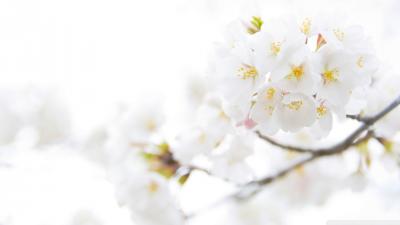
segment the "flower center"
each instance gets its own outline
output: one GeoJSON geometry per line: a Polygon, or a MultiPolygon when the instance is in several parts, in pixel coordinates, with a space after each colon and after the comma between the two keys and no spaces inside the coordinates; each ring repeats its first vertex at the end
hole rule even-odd
{"type": "Polygon", "coordinates": [[[287,80],[288,78],[289,80],[294,78],[295,79],[300,80],[304,74],[304,66],[302,65],[298,66],[292,66],[291,71],[291,73],[287,76],[287,80]]]}
{"type": "Polygon", "coordinates": [[[258,73],[255,67],[250,65],[243,64],[238,70],[238,75],[241,79],[245,80],[251,78],[251,79],[255,79],[258,75],[258,73]]]}
{"type": "Polygon", "coordinates": [[[274,56],[277,56],[278,54],[281,50],[281,42],[272,42],[270,48],[271,51],[274,56]]]}
{"type": "Polygon", "coordinates": [[[333,32],[335,36],[336,36],[339,41],[343,41],[344,39],[345,34],[344,33],[343,31],[337,28],[332,30],[334,31],[333,32]]]}
{"type": "Polygon", "coordinates": [[[357,65],[359,68],[363,68],[365,63],[364,57],[362,56],[360,56],[357,61],[357,65]]]}
{"type": "Polygon", "coordinates": [[[206,142],[207,136],[205,132],[203,132],[199,135],[198,140],[200,144],[204,144],[206,142]]]}
{"type": "Polygon", "coordinates": [[[286,105],[289,109],[297,111],[302,107],[303,103],[301,100],[297,100],[299,101],[293,101],[286,105]]]}
{"type": "Polygon", "coordinates": [[[151,181],[148,185],[147,187],[149,192],[152,193],[156,193],[158,191],[159,187],[158,183],[154,181],[151,181]]]}
{"type": "Polygon", "coordinates": [[[154,132],[156,130],[157,126],[156,122],[154,120],[150,119],[148,120],[147,120],[145,125],[147,130],[150,132],[154,132]]]}
{"type": "Polygon", "coordinates": [[[229,121],[230,120],[227,114],[221,109],[219,115],[218,114],[219,118],[220,118],[224,120],[228,120],[229,121]]]}
{"type": "Polygon", "coordinates": [[[303,33],[308,36],[309,34],[310,36],[311,26],[311,19],[309,18],[305,18],[303,21],[301,26],[300,27],[300,31],[303,33]]]}
{"type": "Polygon", "coordinates": [[[271,105],[268,105],[263,108],[268,112],[266,113],[270,116],[273,114],[275,107],[271,105]]]}
{"type": "Polygon", "coordinates": [[[326,84],[337,81],[338,79],[339,74],[339,70],[337,69],[335,69],[329,70],[328,69],[326,70],[322,73],[322,77],[324,81],[324,84],[326,84]]]}
{"type": "Polygon", "coordinates": [[[275,95],[276,91],[275,88],[271,88],[273,87],[269,88],[266,90],[266,97],[268,100],[272,100],[275,95]]]}
{"type": "Polygon", "coordinates": [[[317,110],[317,114],[319,118],[324,117],[322,116],[326,115],[327,111],[327,108],[322,104],[319,106],[318,106],[316,110],[317,110]]]}

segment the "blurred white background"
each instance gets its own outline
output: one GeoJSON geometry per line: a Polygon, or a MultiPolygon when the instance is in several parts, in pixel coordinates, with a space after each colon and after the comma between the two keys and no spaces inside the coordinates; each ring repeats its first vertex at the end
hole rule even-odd
{"type": "MultiPolygon", "coordinates": [[[[400,69],[398,55],[400,51],[400,1],[392,0],[300,0],[259,1],[237,0],[118,0],[112,1],[100,0],[0,0],[0,89],[22,89],[28,86],[52,89],[65,100],[71,116],[72,133],[77,136],[84,135],[110,118],[121,103],[136,105],[150,97],[175,96],[187,76],[202,73],[207,67],[207,57],[213,46],[213,42],[220,40],[223,27],[231,20],[253,14],[277,16],[284,15],[303,15],[307,13],[339,12],[347,14],[351,22],[362,25],[373,40],[380,59],[395,69],[400,69]]],[[[7,164],[0,166],[0,225],[23,224],[68,224],[72,225],[113,224],[131,224],[128,212],[118,207],[113,197],[113,187],[106,181],[104,172],[95,165],[79,157],[69,149],[58,148],[35,154],[26,152],[10,156],[0,152],[0,157],[9,157],[18,167],[7,170],[7,164]]],[[[297,220],[308,214],[310,219],[318,214],[328,217],[332,211],[339,215],[363,213],[357,204],[350,203],[346,208],[341,208],[340,199],[354,198],[354,202],[379,206],[380,202],[372,197],[370,202],[361,196],[342,193],[335,197],[325,209],[310,209],[292,217],[297,220]]],[[[395,212],[386,212],[386,216],[400,216],[395,212]]],[[[166,107],[179,108],[172,103],[166,107]]]]}

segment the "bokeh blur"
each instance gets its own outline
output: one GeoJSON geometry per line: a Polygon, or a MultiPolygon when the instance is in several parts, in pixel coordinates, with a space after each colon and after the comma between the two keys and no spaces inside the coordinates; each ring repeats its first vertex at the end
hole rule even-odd
{"type": "MultiPolygon", "coordinates": [[[[0,6],[0,225],[126,225],[133,224],[127,210],[119,207],[115,199],[113,185],[108,181],[106,172],[95,162],[86,157],[97,153],[91,152],[83,156],[76,147],[89,137],[93,139],[101,138],[103,125],[114,117],[118,110],[127,106],[138,107],[150,99],[172,99],[165,102],[169,113],[178,117],[185,113],[180,103],[188,77],[199,76],[207,70],[208,61],[214,42],[221,40],[223,27],[232,20],[258,14],[274,16],[286,16],[329,13],[335,17],[345,15],[351,23],[362,25],[374,44],[378,56],[390,70],[400,71],[398,55],[400,51],[400,1],[394,0],[236,0],[68,0],[1,0],[0,6]]],[[[325,206],[309,207],[288,215],[288,220],[300,224],[317,224],[329,218],[400,218],[400,207],[388,210],[380,194],[372,191],[360,194],[340,193],[333,196],[325,206]]],[[[391,191],[386,189],[385,196],[390,199],[391,191]]]]}

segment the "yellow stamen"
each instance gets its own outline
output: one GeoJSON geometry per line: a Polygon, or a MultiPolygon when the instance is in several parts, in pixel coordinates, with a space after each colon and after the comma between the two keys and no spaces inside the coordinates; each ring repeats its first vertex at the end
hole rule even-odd
{"type": "Polygon", "coordinates": [[[363,68],[365,63],[364,57],[362,56],[360,56],[357,61],[357,65],[359,68],[363,68]]]}
{"type": "Polygon", "coordinates": [[[337,28],[335,29],[333,29],[333,31],[335,35],[339,41],[343,41],[344,39],[345,33],[341,30],[337,28]]]}
{"type": "Polygon", "coordinates": [[[270,117],[273,113],[275,108],[273,107],[275,106],[268,105],[263,108],[267,111],[267,113],[270,117]]]}
{"type": "Polygon", "coordinates": [[[324,84],[326,84],[337,81],[339,74],[339,73],[338,69],[333,69],[331,70],[326,70],[322,73],[322,77],[324,81],[324,84]]]}
{"type": "Polygon", "coordinates": [[[268,100],[272,100],[275,95],[276,91],[275,88],[270,87],[270,89],[269,87],[266,91],[266,97],[268,100]]]}
{"type": "Polygon", "coordinates": [[[147,130],[151,132],[155,131],[157,127],[157,125],[155,121],[151,119],[147,120],[145,125],[147,130]]]}
{"type": "Polygon", "coordinates": [[[229,118],[227,114],[222,110],[221,110],[219,114],[219,117],[224,120],[229,120],[229,118]]]}
{"type": "Polygon", "coordinates": [[[149,192],[152,193],[156,193],[158,191],[159,187],[158,183],[154,181],[152,181],[148,184],[148,188],[147,186],[149,192]]]}
{"type": "Polygon", "coordinates": [[[322,116],[326,115],[327,111],[327,108],[322,104],[315,110],[317,110],[317,114],[319,118],[324,117],[322,116]]]}
{"type": "Polygon", "coordinates": [[[293,101],[286,105],[289,109],[297,111],[298,110],[302,107],[303,103],[301,100],[297,100],[299,101],[293,101]]]}
{"type": "Polygon", "coordinates": [[[311,29],[311,19],[309,18],[305,18],[303,21],[301,26],[300,27],[300,31],[306,35],[306,36],[310,35],[311,29]]]}
{"type": "Polygon", "coordinates": [[[288,78],[289,80],[294,78],[298,80],[300,80],[304,74],[304,66],[302,65],[298,66],[292,66],[291,71],[291,73],[287,76],[287,80],[288,78]]]}
{"type": "Polygon", "coordinates": [[[251,79],[255,79],[258,75],[258,73],[255,67],[250,65],[243,64],[238,70],[238,75],[241,79],[245,80],[251,78],[251,79]]]}
{"type": "Polygon", "coordinates": [[[199,143],[203,144],[204,143],[206,142],[207,136],[203,131],[198,138],[199,143]]]}
{"type": "Polygon", "coordinates": [[[273,55],[277,56],[281,50],[281,42],[272,42],[270,48],[271,51],[273,55]]]}

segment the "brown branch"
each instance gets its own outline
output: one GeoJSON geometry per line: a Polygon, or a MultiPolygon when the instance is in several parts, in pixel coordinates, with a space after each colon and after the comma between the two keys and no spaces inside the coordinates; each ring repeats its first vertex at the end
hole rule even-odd
{"type": "MultiPolygon", "coordinates": [[[[309,149],[288,145],[282,144],[264,135],[257,131],[256,132],[260,138],[268,142],[281,148],[298,152],[308,155],[293,164],[273,175],[267,176],[259,180],[253,181],[241,186],[238,191],[228,195],[212,204],[212,206],[207,209],[213,208],[228,200],[238,200],[240,201],[247,200],[261,191],[263,187],[285,176],[294,171],[298,168],[307,164],[317,159],[328,156],[339,154],[351,148],[350,147],[358,145],[372,138],[376,138],[373,130],[369,130],[371,126],[394,109],[400,104],[400,95],[396,99],[380,112],[374,116],[362,119],[362,125],[354,131],[345,139],[330,147],[317,149],[309,149]],[[358,137],[367,130],[367,132],[362,138],[358,137]]],[[[190,215],[193,216],[197,215],[197,213],[190,215]]]]}
{"type": "Polygon", "coordinates": [[[264,140],[270,144],[271,144],[280,148],[291,151],[302,153],[308,153],[312,151],[313,150],[307,149],[309,148],[304,148],[281,143],[269,137],[264,135],[259,131],[255,131],[255,132],[258,136],[260,139],[264,140]]]}
{"type": "Polygon", "coordinates": [[[262,189],[262,187],[278,179],[283,177],[293,171],[297,168],[301,166],[305,165],[319,158],[327,156],[339,154],[347,150],[351,147],[359,144],[375,136],[373,131],[368,131],[364,137],[360,138],[358,137],[370,128],[374,124],[385,116],[394,109],[400,104],[400,95],[397,98],[381,111],[374,116],[363,119],[363,124],[349,135],[349,136],[340,142],[330,147],[317,149],[309,149],[287,145],[282,144],[275,141],[261,134],[260,132],[256,132],[262,139],[279,147],[303,153],[307,153],[309,156],[271,176],[267,176],[261,179],[250,182],[243,187],[245,190],[248,186],[253,191],[240,190],[231,197],[239,200],[243,200],[247,199],[256,194],[262,189]]]}
{"type": "MultiPolygon", "coordinates": [[[[307,152],[308,156],[302,159],[288,167],[271,176],[268,176],[260,180],[249,182],[251,183],[245,184],[248,186],[254,186],[258,188],[254,188],[252,192],[248,192],[246,195],[241,192],[237,192],[234,198],[240,200],[245,200],[256,194],[261,191],[261,187],[281,178],[290,173],[294,171],[298,168],[307,164],[319,158],[332,155],[339,154],[345,150],[337,150],[338,151],[334,151],[328,152],[323,151],[307,152]]],[[[366,135],[354,142],[346,149],[350,149],[350,146],[356,146],[370,139],[371,138],[375,137],[373,131],[368,131],[366,135]]]]}
{"type": "Polygon", "coordinates": [[[266,141],[271,144],[284,149],[301,153],[324,154],[329,154],[342,151],[350,147],[360,134],[369,129],[374,123],[382,118],[395,108],[400,104],[400,95],[395,100],[380,112],[374,116],[370,117],[361,117],[358,115],[354,116],[349,114],[347,117],[356,119],[362,122],[363,124],[345,139],[337,144],[333,146],[327,148],[313,149],[305,148],[281,143],[269,137],[264,135],[260,132],[256,130],[256,134],[262,139],[266,141]]]}
{"type": "Polygon", "coordinates": [[[188,170],[188,173],[193,173],[191,172],[196,171],[201,172],[209,176],[220,180],[229,183],[236,185],[240,185],[240,184],[233,182],[231,179],[214,174],[213,172],[207,169],[200,167],[192,165],[188,165],[190,166],[182,166],[188,170]]]}
{"type": "Polygon", "coordinates": [[[359,114],[357,115],[346,115],[346,118],[352,119],[357,121],[362,122],[366,119],[359,114]]]}

